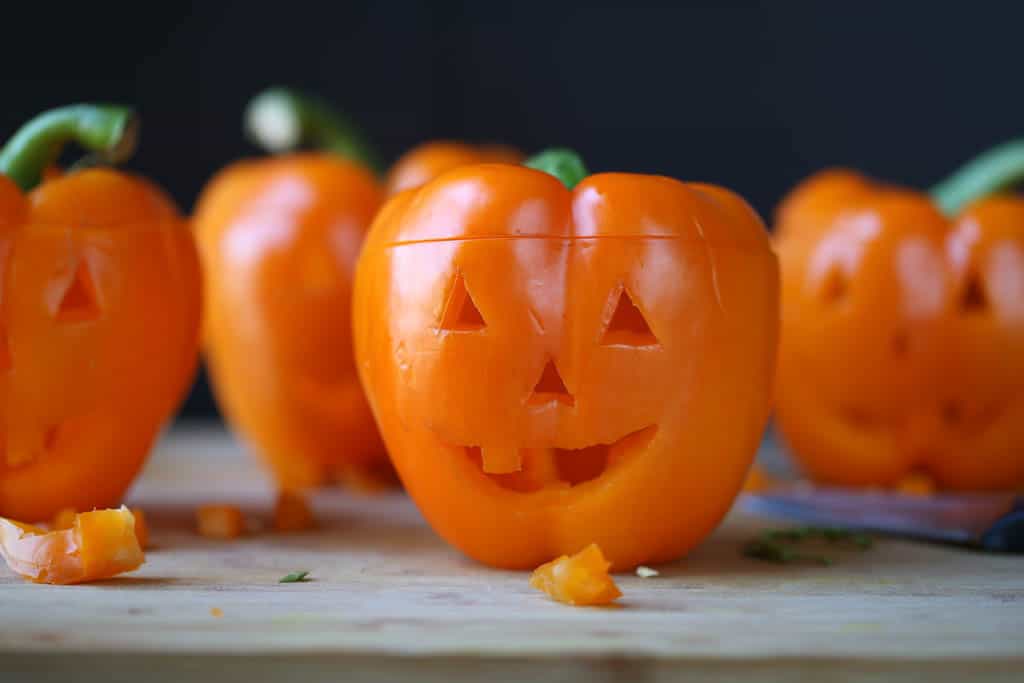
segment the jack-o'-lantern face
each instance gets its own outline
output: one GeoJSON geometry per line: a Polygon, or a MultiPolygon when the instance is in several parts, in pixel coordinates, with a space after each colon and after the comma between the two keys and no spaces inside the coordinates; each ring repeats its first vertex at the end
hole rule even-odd
{"type": "Polygon", "coordinates": [[[949,308],[950,330],[949,374],[939,416],[945,427],[946,457],[934,461],[931,470],[940,481],[961,488],[1018,488],[1024,484],[1024,306],[1024,199],[998,195],[973,204],[955,221],[945,243],[952,288],[949,308]]]}
{"type": "Polygon", "coordinates": [[[727,510],[752,459],[766,417],[776,329],[776,266],[759,219],[734,195],[716,187],[687,185],[661,177],[618,174],[592,176],[570,192],[548,175],[516,166],[485,165],[452,172],[416,191],[402,194],[385,206],[373,228],[357,272],[355,326],[360,371],[392,457],[409,491],[438,532],[473,557],[497,566],[530,566],[597,541],[617,567],[677,557],[701,539],[727,510]]]}
{"type": "MultiPolygon", "coordinates": [[[[661,378],[681,371],[678,354],[661,342],[636,301],[657,303],[660,287],[675,280],[673,260],[649,253],[665,247],[656,240],[634,239],[583,245],[578,241],[540,238],[458,242],[434,249],[448,252],[446,265],[404,305],[439,314],[403,332],[404,347],[420,349],[408,359],[408,391],[401,394],[400,413],[406,423],[423,422],[443,444],[464,448],[499,485],[528,491],[573,484],[602,474],[610,451],[619,456],[629,434],[634,446],[642,447],[657,433],[658,406],[669,397],[657,390],[661,378]],[[531,264],[529,281],[513,295],[490,271],[515,274],[517,264],[531,264]],[[558,294],[577,287],[592,293],[576,302],[558,294]],[[598,288],[605,289],[605,297],[595,295],[598,288]],[[498,374],[502,381],[488,380],[498,374]]],[[[681,326],[673,316],[686,315],[686,306],[665,307],[665,326],[672,344],[671,329],[681,326]]],[[[416,249],[397,255],[399,269],[405,258],[417,258],[416,249]]]]}
{"type": "Polygon", "coordinates": [[[783,317],[777,409],[779,424],[798,459],[815,479],[849,485],[892,485],[911,474],[925,474],[945,488],[996,488],[1024,481],[1024,458],[1012,454],[1024,445],[1024,360],[1024,201],[998,197],[977,204],[951,224],[923,194],[875,186],[856,176],[832,172],[811,181],[792,196],[780,213],[779,253],[782,265],[783,317]]]}
{"type": "Polygon", "coordinates": [[[33,192],[18,223],[0,229],[0,302],[0,387],[3,402],[0,447],[0,514],[30,521],[46,520],[62,506],[84,510],[116,504],[138,471],[157,432],[181,398],[195,368],[198,337],[198,267],[191,237],[172,206],[148,184],[104,169],[77,173],[42,185],[33,192]]]}

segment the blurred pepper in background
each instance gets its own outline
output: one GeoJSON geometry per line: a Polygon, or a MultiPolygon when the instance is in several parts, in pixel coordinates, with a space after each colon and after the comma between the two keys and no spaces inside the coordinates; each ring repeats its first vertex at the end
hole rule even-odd
{"type": "Polygon", "coordinates": [[[806,180],[787,197],[778,210],[776,243],[782,272],[782,331],[776,407],[777,425],[799,463],[815,481],[860,486],[901,486],[906,479],[930,478],[941,489],[1012,489],[1024,486],[1024,198],[999,193],[1024,177],[1024,142],[1012,142],[983,155],[927,194],[876,182],[848,170],[825,171],[806,180]]]}
{"type": "MultiPolygon", "coordinates": [[[[228,422],[254,445],[284,489],[314,487],[332,478],[370,490],[394,476],[356,374],[353,356],[350,314],[355,263],[365,234],[387,194],[376,156],[351,122],[321,102],[284,89],[271,89],[253,99],[246,114],[248,133],[267,150],[284,153],[264,159],[239,161],[217,174],[200,197],[194,217],[206,278],[205,351],[214,391],[228,422]],[[314,148],[308,152],[289,152],[302,145],[314,148]]],[[[430,145],[414,153],[392,171],[393,183],[423,182],[454,164],[477,160],[473,154],[445,152],[472,148],[447,143],[430,145]]]]}

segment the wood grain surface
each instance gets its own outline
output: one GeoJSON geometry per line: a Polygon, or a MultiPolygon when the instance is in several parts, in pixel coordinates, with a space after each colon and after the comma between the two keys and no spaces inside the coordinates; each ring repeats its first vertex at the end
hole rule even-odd
{"type": "Polygon", "coordinates": [[[234,543],[202,539],[192,531],[194,506],[206,502],[239,502],[257,525],[269,516],[274,491],[238,445],[217,429],[173,431],[163,442],[129,500],[147,511],[155,544],[141,570],[106,583],[70,587],[34,586],[0,570],[0,680],[206,681],[444,680],[643,681],[716,679],[769,681],[954,680],[1023,680],[1024,671],[1024,559],[900,541],[881,541],[872,551],[841,553],[835,566],[775,566],[741,557],[738,547],[766,523],[735,513],[705,544],[685,560],[661,568],[658,578],[618,577],[624,596],[618,608],[578,609],[555,604],[528,586],[526,573],[493,571],[463,558],[433,535],[405,496],[355,497],[335,490],[318,494],[313,501],[320,529],[286,536],[258,530],[234,543]],[[311,570],[311,582],[280,585],[277,579],[294,570],[311,570]]]}

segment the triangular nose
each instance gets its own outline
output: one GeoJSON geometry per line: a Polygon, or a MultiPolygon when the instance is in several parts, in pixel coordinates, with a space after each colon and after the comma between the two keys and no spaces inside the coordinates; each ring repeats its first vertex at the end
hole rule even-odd
{"type": "Polygon", "coordinates": [[[569,406],[574,406],[574,398],[568,390],[553,361],[549,358],[540,377],[529,399],[529,403],[533,405],[541,405],[553,401],[557,401],[569,406]]]}
{"type": "Polygon", "coordinates": [[[87,265],[83,261],[77,266],[72,282],[64,294],[57,310],[57,319],[62,322],[79,322],[93,320],[99,317],[100,313],[94,282],[87,265]]]}

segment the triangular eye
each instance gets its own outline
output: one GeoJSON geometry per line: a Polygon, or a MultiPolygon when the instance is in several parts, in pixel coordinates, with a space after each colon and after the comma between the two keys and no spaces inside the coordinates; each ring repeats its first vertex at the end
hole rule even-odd
{"type": "Polygon", "coordinates": [[[59,322],[81,322],[97,319],[100,315],[100,308],[98,304],[94,282],[87,266],[83,260],[78,266],[70,285],[64,294],[58,307],[56,317],[59,322]]]}
{"type": "Polygon", "coordinates": [[[457,273],[445,306],[440,325],[441,329],[456,331],[475,331],[482,330],[486,325],[483,317],[470,295],[463,277],[461,273],[457,273]]]}
{"type": "Polygon", "coordinates": [[[553,361],[549,359],[546,364],[528,402],[533,405],[541,405],[553,401],[557,401],[569,406],[574,406],[574,398],[568,390],[553,361]]]}
{"type": "Polygon", "coordinates": [[[977,272],[971,272],[968,277],[960,302],[960,308],[962,312],[969,313],[982,312],[988,308],[988,298],[983,284],[977,272]]]}
{"type": "Polygon", "coordinates": [[[653,346],[659,343],[639,308],[635,304],[627,291],[624,287],[620,292],[614,310],[602,339],[602,345],[610,346],[614,345],[623,346],[653,346]]]}

